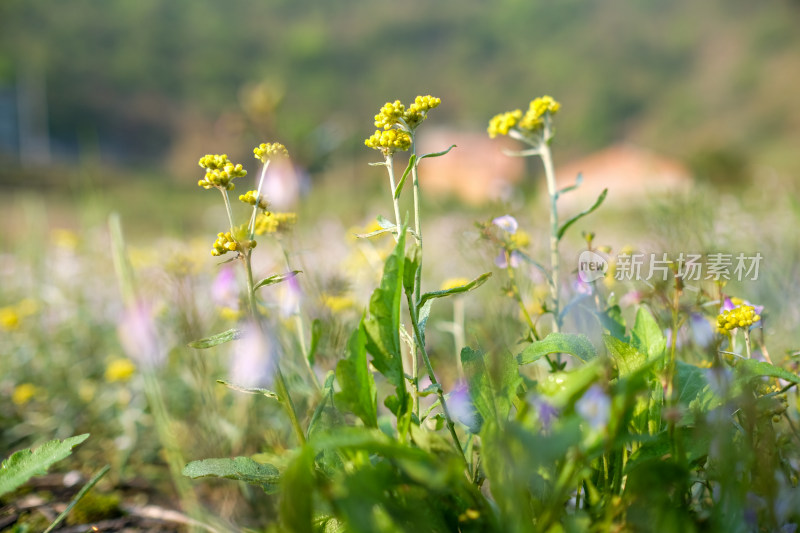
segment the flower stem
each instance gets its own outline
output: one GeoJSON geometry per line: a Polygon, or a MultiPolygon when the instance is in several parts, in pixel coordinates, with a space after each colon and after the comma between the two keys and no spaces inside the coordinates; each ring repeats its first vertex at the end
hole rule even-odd
{"type": "Polygon", "coordinates": [[[223,197],[226,209],[230,227],[231,234],[234,232],[234,224],[233,219],[232,210],[228,193],[227,189],[220,189],[223,197]]]}
{"type": "MultiPolygon", "coordinates": [[[[282,405],[287,413],[298,440],[301,445],[306,443],[305,434],[299,422],[293,401],[289,393],[287,384],[278,362],[275,365],[276,384],[277,388],[276,392],[282,405]]],[[[250,317],[258,326],[263,331],[263,327],[261,322],[258,318],[253,279],[251,261],[252,250],[248,250],[247,252],[241,255],[246,268],[246,276],[248,300],[248,305],[250,317]]]]}
{"type": "Polygon", "coordinates": [[[550,289],[553,308],[552,310],[554,317],[554,331],[559,332],[561,327],[560,304],[560,272],[559,239],[558,235],[559,227],[559,223],[557,205],[557,195],[555,173],[549,145],[545,139],[539,148],[539,153],[544,167],[550,201],[550,248],[551,278],[550,289]]]}
{"type": "MultiPolygon", "coordinates": [[[[418,322],[418,310],[413,301],[411,291],[406,292],[408,305],[412,315],[411,319],[416,341],[427,369],[432,386],[439,385],[424,344],[418,322]]],[[[456,432],[454,423],[447,406],[441,386],[439,386],[437,392],[438,398],[443,411],[447,426],[454,443],[460,454],[469,473],[472,478],[472,472],[470,463],[467,459],[456,432]]]]}
{"type": "Polygon", "coordinates": [[[253,210],[249,224],[249,240],[252,240],[254,238],[255,230],[255,224],[259,207],[259,203],[261,198],[261,192],[264,180],[270,161],[271,160],[267,160],[263,165],[258,184],[256,198],[256,203],[253,208],[253,210]]]}
{"type": "Polygon", "coordinates": [[[394,236],[396,243],[399,239],[399,232],[401,228],[401,223],[399,207],[399,199],[395,197],[395,190],[396,186],[394,174],[393,159],[393,153],[390,152],[385,155],[385,161],[390,183],[390,193],[392,197],[395,217],[395,223],[396,229],[394,236]]]}

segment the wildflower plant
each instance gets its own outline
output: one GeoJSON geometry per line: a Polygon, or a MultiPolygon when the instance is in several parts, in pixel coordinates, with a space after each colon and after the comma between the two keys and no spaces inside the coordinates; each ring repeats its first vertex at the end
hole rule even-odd
{"type": "MultiPolygon", "coordinates": [[[[422,267],[424,254],[418,166],[424,158],[444,156],[452,147],[434,154],[417,155],[415,135],[441,100],[419,95],[410,105],[388,101],[373,118],[377,130],[364,143],[381,154],[388,177],[394,222],[378,216],[376,229],[358,237],[368,239],[388,232],[394,239],[378,284],[331,370],[317,384],[314,347],[323,333],[312,327],[310,346],[299,351],[310,375],[296,376],[285,358],[274,350],[257,290],[284,280],[287,291],[294,291],[296,270],[255,281],[250,261],[258,238],[295,223],[291,215],[271,213],[260,186],[271,159],[287,155],[280,145],[262,144],[254,153],[263,166],[258,186],[239,197],[251,210],[248,220],[236,226],[227,194],[244,171],[220,155],[203,158],[211,174],[200,186],[221,190],[231,226],[219,234],[212,253],[242,262],[247,284],[248,312],[240,327],[194,342],[198,349],[235,341],[244,358],[260,361],[260,373],[234,366],[239,383],[229,387],[280,402],[295,436],[293,445],[266,456],[217,458],[190,462],[182,472],[191,478],[222,477],[243,481],[279,495],[278,518],[286,531],[606,531],[611,530],[722,531],[753,518],[762,530],[777,530],[800,521],[798,512],[785,510],[794,493],[773,488],[797,483],[800,445],[786,393],[800,383],[800,375],[752,357],[721,358],[721,334],[702,348],[711,354],[705,367],[684,360],[676,332],[701,311],[687,304],[678,265],[673,265],[671,284],[654,288],[651,297],[637,298],[634,321],[630,325],[612,293],[603,302],[597,289],[589,288],[590,309],[600,328],[599,345],[580,332],[567,332],[563,316],[576,302],[562,305],[559,243],[569,227],[603,203],[605,191],[589,209],[561,223],[556,200],[573,187],[556,191],[550,145],[560,104],[548,96],[533,100],[526,111],[514,110],[491,119],[489,136],[508,135],[529,146],[515,155],[541,157],[550,197],[549,267],[539,265],[526,250],[535,241],[511,215],[497,216],[481,225],[482,233],[502,251],[496,263],[508,273],[508,291],[520,307],[521,326],[531,333],[514,345],[487,353],[465,336],[465,304],[490,275],[450,279],[436,290],[424,290],[422,267]],[[455,378],[447,386],[427,334],[433,302],[451,297],[454,307],[451,328],[458,351],[455,378]],[[522,264],[532,264],[544,273],[549,298],[539,317],[530,314],[521,291],[522,264]],[[412,177],[413,220],[399,209],[407,178],[412,177]],[[408,151],[408,161],[402,174],[395,173],[395,156],[408,151]],[[552,317],[549,335],[540,335],[539,318],[552,317]],[[760,500],[747,496],[749,486],[760,500]],[[547,372],[536,368],[546,360],[547,372]]],[[[761,320],[761,310],[745,301],[729,301],[716,319],[721,331],[747,331],[761,320]]],[[[323,296],[326,308],[358,308],[358,302],[323,296]]],[[[589,251],[594,250],[592,233],[584,235],[589,251]]],[[[289,314],[301,319],[295,300],[289,314]]]]}

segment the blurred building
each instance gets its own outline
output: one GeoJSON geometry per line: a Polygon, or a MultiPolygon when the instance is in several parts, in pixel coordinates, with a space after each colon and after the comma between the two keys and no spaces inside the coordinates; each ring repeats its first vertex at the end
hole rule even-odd
{"type": "Polygon", "coordinates": [[[653,197],[687,192],[692,187],[693,179],[690,170],[679,161],[628,143],[621,143],[609,147],[563,165],[557,166],[556,171],[557,186],[559,190],[574,184],[578,176],[582,176],[582,183],[578,188],[561,196],[559,200],[559,208],[569,212],[582,210],[592,205],[605,188],[610,189],[605,202],[610,205],[629,205],[653,197]]]}

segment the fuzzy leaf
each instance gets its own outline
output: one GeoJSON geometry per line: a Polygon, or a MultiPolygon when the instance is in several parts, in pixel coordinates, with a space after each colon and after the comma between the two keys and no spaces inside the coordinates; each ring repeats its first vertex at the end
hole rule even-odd
{"type": "Polygon", "coordinates": [[[416,155],[412,154],[409,159],[408,164],[401,178],[393,192],[393,196],[395,200],[399,198],[401,192],[405,182],[408,176],[415,164],[416,160],[416,155]]]}
{"type": "Polygon", "coordinates": [[[346,357],[337,363],[335,374],[341,390],[335,396],[336,402],[358,416],[367,427],[377,427],[377,409],[376,388],[373,376],[368,367],[366,352],[366,335],[363,318],[361,324],[351,335],[346,347],[346,357]]]}
{"type": "Polygon", "coordinates": [[[743,359],[736,362],[735,366],[736,370],[741,372],[749,378],[765,376],[778,378],[787,381],[791,383],[800,384],[800,376],[781,368],[765,362],[752,359],[743,359]]]}
{"type": "Polygon", "coordinates": [[[616,363],[621,377],[631,375],[647,363],[647,357],[639,352],[635,347],[610,335],[604,335],[603,337],[607,350],[616,363]]]}
{"type": "Polygon", "coordinates": [[[482,352],[466,347],[461,351],[461,359],[470,394],[474,407],[484,420],[506,421],[518,386],[521,380],[516,362],[512,356],[506,353],[492,359],[494,364],[487,364],[487,360],[482,352]]]}
{"type": "Polygon", "coordinates": [[[444,155],[450,152],[452,149],[456,147],[455,143],[448,148],[442,151],[438,152],[425,154],[419,157],[419,160],[426,158],[430,158],[439,157],[444,155]]]}
{"type": "Polygon", "coordinates": [[[282,477],[281,490],[281,499],[279,505],[279,511],[281,520],[289,531],[296,533],[310,533],[314,532],[312,523],[313,515],[313,500],[315,483],[314,462],[315,455],[314,450],[311,446],[305,445],[289,465],[282,477]]]}
{"type": "Polygon", "coordinates": [[[183,475],[194,479],[205,477],[216,477],[243,481],[249,484],[261,487],[265,492],[271,494],[277,492],[280,477],[277,468],[269,464],[261,464],[248,457],[236,457],[234,458],[214,458],[190,462],[183,469],[183,475]]]}
{"type": "Polygon", "coordinates": [[[404,227],[393,252],[386,260],[380,285],[372,294],[369,306],[369,318],[363,321],[366,338],[366,350],[371,355],[373,365],[397,389],[396,415],[405,410],[407,392],[405,386],[399,331],[400,325],[401,299],[403,292],[403,276],[405,260],[405,227],[404,227]]]}
{"type": "Polygon", "coordinates": [[[279,283],[285,281],[294,277],[303,271],[294,270],[283,274],[276,274],[263,279],[254,285],[253,291],[261,287],[279,283]]]}
{"type": "Polygon", "coordinates": [[[13,491],[34,476],[46,474],[51,465],[69,456],[73,447],[83,442],[89,437],[88,433],[64,439],[63,441],[57,440],[48,441],[34,450],[26,449],[18,451],[13,454],[0,465],[0,495],[13,491]]]}
{"type": "Polygon", "coordinates": [[[244,387],[228,382],[224,380],[217,380],[218,383],[222,384],[231,389],[236,391],[245,393],[249,394],[262,395],[266,397],[278,400],[279,398],[277,394],[273,391],[267,389],[261,388],[250,388],[244,387]]]}
{"type": "Polygon", "coordinates": [[[544,339],[534,342],[528,346],[516,357],[519,364],[527,364],[532,363],[547,355],[555,353],[566,353],[574,356],[585,362],[593,358],[597,355],[594,347],[586,336],[579,334],[567,334],[556,332],[552,332],[544,339]]]}
{"type": "Polygon", "coordinates": [[[641,354],[645,354],[649,360],[657,359],[664,356],[666,348],[666,338],[651,313],[644,307],[639,307],[631,335],[631,343],[641,354]]]}
{"type": "Polygon", "coordinates": [[[316,353],[322,333],[322,325],[320,319],[313,319],[311,326],[311,334],[310,345],[308,351],[306,355],[309,362],[312,366],[314,366],[316,353]]]}
{"type": "Polygon", "coordinates": [[[605,188],[593,205],[589,208],[576,215],[563,224],[559,230],[557,236],[558,240],[561,240],[567,229],[576,222],[594,211],[602,204],[606,197],[609,189],[605,188]]]}
{"type": "Polygon", "coordinates": [[[206,349],[240,338],[242,333],[240,330],[235,329],[231,329],[224,332],[208,337],[188,343],[189,347],[197,349],[206,349]]]}
{"type": "Polygon", "coordinates": [[[466,284],[456,287],[444,290],[428,292],[422,295],[420,301],[420,305],[423,305],[428,299],[440,298],[470,291],[480,286],[487,281],[492,274],[491,271],[483,274],[466,284]]]}

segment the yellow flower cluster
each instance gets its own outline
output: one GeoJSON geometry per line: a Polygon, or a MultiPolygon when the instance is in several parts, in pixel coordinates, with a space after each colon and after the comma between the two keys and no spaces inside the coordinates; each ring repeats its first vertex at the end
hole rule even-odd
{"type": "Polygon", "coordinates": [[[231,251],[242,252],[256,247],[257,242],[254,240],[248,240],[238,241],[232,236],[231,232],[219,233],[213,245],[213,247],[211,252],[212,256],[219,256],[231,251]]]}
{"type": "Polygon", "coordinates": [[[508,239],[510,244],[513,249],[521,249],[527,247],[530,243],[530,236],[525,232],[521,230],[517,230],[514,234],[508,235],[508,239]]]}
{"type": "Polygon", "coordinates": [[[408,108],[404,114],[403,118],[408,126],[412,130],[425,120],[428,111],[439,106],[441,102],[440,98],[429,95],[424,96],[417,96],[412,104],[408,108]]]}
{"type": "Polygon", "coordinates": [[[230,190],[234,189],[233,179],[246,176],[247,172],[243,169],[241,164],[234,164],[228,160],[228,156],[224,154],[220,155],[213,154],[208,154],[199,159],[199,167],[206,169],[206,173],[203,179],[198,181],[198,185],[206,189],[215,188],[230,190]]]}
{"type": "Polygon", "coordinates": [[[323,305],[329,309],[334,313],[342,312],[355,307],[356,304],[352,298],[346,296],[340,295],[323,294],[321,298],[323,305]]]}
{"type": "Polygon", "coordinates": [[[297,217],[296,213],[284,213],[266,212],[257,217],[255,225],[255,232],[258,236],[267,233],[273,233],[287,231],[293,227],[297,221],[297,217]]]}
{"type": "Polygon", "coordinates": [[[544,123],[543,118],[546,113],[553,114],[557,113],[560,108],[560,103],[556,102],[551,96],[544,96],[535,99],[530,103],[528,111],[525,114],[519,124],[520,128],[525,130],[534,131],[541,127],[544,123]]]}
{"type": "Polygon", "coordinates": [[[126,358],[118,358],[110,362],[106,368],[105,373],[105,380],[110,383],[117,382],[128,382],[135,372],[136,368],[132,361],[126,358]]]}
{"type": "Polygon", "coordinates": [[[487,128],[490,138],[494,138],[498,135],[507,135],[510,129],[516,125],[522,117],[522,111],[518,109],[516,110],[507,112],[496,115],[490,120],[488,130],[487,128]]]}
{"type": "Polygon", "coordinates": [[[558,112],[560,108],[561,104],[549,96],[546,95],[535,99],[530,102],[529,109],[523,114],[519,109],[494,116],[490,121],[487,130],[491,139],[499,135],[507,135],[511,129],[515,127],[524,132],[533,133],[542,128],[545,122],[545,118],[558,112]]]}
{"type": "Polygon", "coordinates": [[[374,134],[369,138],[365,140],[365,145],[374,149],[383,151],[385,153],[392,153],[396,151],[407,151],[411,145],[411,137],[406,131],[391,129],[386,131],[376,130],[374,134]]]}
{"type": "Polygon", "coordinates": [[[39,391],[32,383],[23,383],[15,387],[11,399],[14,404],[20,406],[25,405],[37,395],[39,391]]]}
{"type": "Polygon", "coordinates": [[[721,313],[717,319],[717,325],[719,330],[723,332],[729,331],[739,327],[748,327],[757,322],[761,319],[760,315],[756,314],[753,306],[745,305],[740,305],[732,309],[721,313]]]}
{"type": "Polygon", "coordinates": [[[405,111],[405,107],[398,99],[394,102],[388,102],[381,108],[379,112],[374,118],[374,123],[377,128],[383,128],[387,130],[400,122],[400,119],[404,117],[405,111]]]}
{"type": "Polygon", "coordinates": [[[18,329],[24,319],[36,313],[38,309],[37,303],[33,300],[27,298],[22,300],[17,304],[4,307],[0,307],[0,330],[10,331],[18,329]]]}
{"type": "Polygon", "coordinates": [[[283,144],[277,143],[262,143],[253,150],[255,158],[266,164],[268,160],[283,157],[289,157],[288,151],[283,144]]]}
{"type": "Polygon", "coordinates": [[[257,199],[259,193],[255,190],[251,190],[243,195],[239,195],[239,200],[254,207],[258,202],[258,207],[263,210],[266,211],[268,207],[268,204],[263,196],[257,199]]]}

